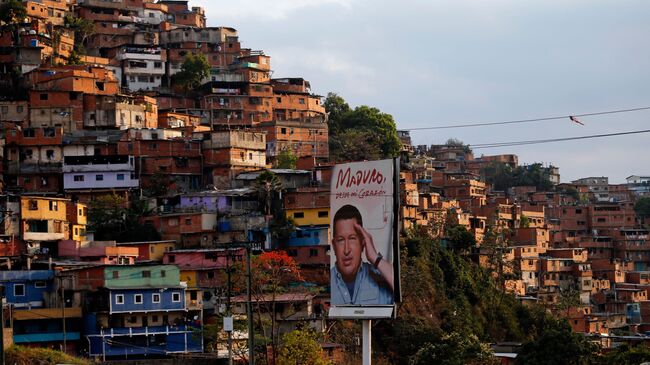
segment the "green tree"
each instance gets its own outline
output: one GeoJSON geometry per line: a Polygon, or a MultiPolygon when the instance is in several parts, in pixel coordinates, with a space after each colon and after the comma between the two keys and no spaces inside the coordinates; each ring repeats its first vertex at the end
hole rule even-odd
{"type": "Polygon", "coordinates": [[[544,331],[538,339],[525,343],[518,354],[515,364],[528,365],[578,365],[589,364],[593,361],[597,349],[596,345],[591,343],[581,334],[573,333],[569,326],[565,321],[562,326],[544,331]]]}
{"type": "Polygon", "coordinates": [[[647,346],[641,345],[631,347],[628,345],[624,344],[603,356],[598,363],[604,365],[638,365],[650,361],[650,350],[647,346]]]}
{"type": "Polygon", "coordinates": [[[456,250],[459,252],[466,253],[472,248],[476,246],[476,240],[474,234],[467,230],[465,226],[460,225],[456,225],[446,230],[446,236],[452,249],[456,250]]]}
{"type": "Polygon", "coordinates": [[[347,113],[351,111],[350,107],[347,103],[342,97],[335,93],[329,92],[323,104],[323,105],[328,114],[328,125],[329,131],[331,135],[336,135],[340,134],[342,121],[344,117],[347,113]]]}
{"type": "Polygon", "coordinates": [[[143,185],[143,191],[146,196],[151,197],[164,197],[168,195],[170,189],[174,184],[174,180],[171,175],[155,172],[143,185]]]}
{"type": "Polygon", "coordinates": [[[382,153],[378,143],[378,136],[374,133],[367,131],[353,129],[349,129],[341,132],[335,137],[330,137],[330,156],[335,161],[351,161],[376,160],[382,158],[382,153]]]}
{"type": "Polygon", "coordinates": [[[271,233],[271,236],[274,242],[277,246],[282,248],[286,247],[287,242],[290,238],[292,233],[296,230],[296,223],[293,218],[287,217],[284,212],[279,212],[274,214],[274,218],[270,221],[269,225],[269,229],[271,233]]]}
{"type": "Polygon", "coordinates": [[[283,189],[281,181],[276,174],[270,171],[266,170],[259,175],[256,180],[256,188],[260,202],[262,205],[262,211],[265,215],[269,215],[272,213],[273,201],[278,198],[279,194],[283,189]]]}
{"type": "Polygon", "coordinates": [[[70,15],[66,15],[65,20],[65,25],[69,28],[74,31],[75,37],[75,51],[79,54],[83,55],[86,54],[85,44],[88,37],[95,33],[95,23],[91,20],[80,17],[75,17],[70,15]]]}
{"type": "Polygon", "coordinates": [[[376,108],[365,106],[361,106],[351,109],[344,99],[333,93],[329,93],[323,104],[328,112],[328,125],[330,137],[330,152],[333,160],[357,160],[395,157],[399,154],[401,143],[397,134],[396,123],[391,115],[383,112],[376,108]]]}
{"type": "Polygon", "coordinates": [[[482,169],[481,174],[487,183],[491,184],[494,190],[503,191],[516,186],[535,186],[538,191],[550,191],[554,188],[551,181],[547,170],[543,168],[542,164],[536,163],[526,166],[518,166],[514,169],[505,163],[498,162],[494,162],[482,169]]]}
{"type": "Polygon", "coordinates": [[[461,147],[465,153],[471,153],[472,151],[469,145],[467,145],[462,141],[458,139],[454,138],[451,138],[446,141],[445,145],[451,147],[461,147]]]}
{"type": "Polygon", "coordinates": [[[440,341],[433,343],[429,343],[422,347],[418,351],[412,358],[410,362],[411,365],[426,365],[430,364],[451,365],[498,365],[499,361],[494,357],[490,348],[488,345],[480,342],[476,335],[467,335],[453,332],[442,337],[440,341]]]}
{"type": "Polygon", "coordinates": [[[277,361],[278,365],[327,365],[331,363],[324,359],[324,353],[318,341],[318,337],[314,332],[306,330],[295,330],[288,333],[283,336],[283,342],[279,350],[277,361]]]}
{"type": "Polygon", "coordinates": [[[187,92],[188,91],[201,85],[202,81],[208,77],[211,67],[205,55],[198,53],[200,54],[188,54],[185,58],[181,67],[182,70],[172,76],[172,82],[187,92]]]}
{"type": "Polygon", "coordinates": [[[575,285],[564,285],[559,287],[559,293],[558,302],[555,308],[560,311],[564,311],[565,317],[568,317],[571,308],[581,305],[580,292],[575,285]]]}
{"type": "Polygon", "coordinates": [[[645,225],[645,222],[646,218],[650,216],[650,197],[641,197],[643,198],[639,198],[635,204],[634,209],[637,215],[645,225]]]}
{"type": "Polygon", "coordinates": [[[17,28],[20,23],[26,18],[27,14],[24,4],[20,1],[16,0],[8,0],[0,5],[0,22],[3,23],[3,26],[8,26],[12,28],[17,28]]]}
{"type": "Polygon", "coordinates": [[[88,214],[89,226],[90,231],[94,232],[95,239],[101,241],[114,240],[120,242],[132,242],[141,241],[160,240],[160,233],[149,225],[144,225],[139,222],[139,218],[150,213],[144,200],[134,200],[129,207],[129,201],[123,197],[115,194],[105,196],[101,196],[91,201],[88,214]]]}
{"type": "Polygon", "coordinates": [[[298,158],[289,148],[286,148],[277,155],[276,160],[275,167],[281,169],[295,169],[298,158]]]}

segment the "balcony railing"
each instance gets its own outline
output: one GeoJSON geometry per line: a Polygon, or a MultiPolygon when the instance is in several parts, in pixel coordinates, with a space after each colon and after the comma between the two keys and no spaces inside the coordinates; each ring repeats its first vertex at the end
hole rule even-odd
{"type": "Polygon", "coordinates": [[[159,326],[137,327],[132,327],[110,328],[100,331],[99,335],[103,337],[123,336],[126,335],[130,336],[137,335],[150,335],[163,334],[186,333],[190,333],[199,328],[197,327],[185,325],[179,325],[177,326],[159,326]]]}

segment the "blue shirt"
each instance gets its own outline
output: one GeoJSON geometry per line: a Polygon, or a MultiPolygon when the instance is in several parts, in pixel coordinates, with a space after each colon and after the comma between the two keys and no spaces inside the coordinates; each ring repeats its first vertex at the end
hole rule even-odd
{"type": "Polygon", "coordinates": [[[381,280],[381,273],[368,263],[363,262],[355,278],[354,285],[353,295],[351,296],[347,286],[341,275],[335,266],[331,267],[331,305],[389,305],[394,304],[393,294],[385,282],[378,282],[377,279],[381,280]]]}

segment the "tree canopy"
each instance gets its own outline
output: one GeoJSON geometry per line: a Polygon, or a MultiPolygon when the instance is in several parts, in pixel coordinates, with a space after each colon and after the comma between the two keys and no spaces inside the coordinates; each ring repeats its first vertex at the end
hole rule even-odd
{"type": "Polygon", "coordinates": [[[65,22],[66,26],[73,30],[75,34],[75,51],[80,54],[86,54],[85,45],[86,39],[95,32],[95,27],[94,22],[88,19],[81,17],[76,17],[68,15],[65,18],[65,22]]]}
{"type": "Polygon", "coordinates": [[[496,191],[504,191],[512,187],[519,186],[535,186],[538,191],[549,191],[553,189],[553,185],[551,181],[548,173],[543,167],[541,163],[536,163],[525,166],[518,166],[514,168],[504,163],[494,162],[484,168],[481,173],[487,183],[491,184],[496,191]]]}
{"type": "Polygon", "coordinates": [[[399,153],[401,145],[396,128],[396,123],[391,115],[383,112],[376,108],[367,106],[359,106],[352,109],[343,98],[334,93],[329,93],[323,104],[328,114],[328,125],[330,136],[330,154],[332,159],[336,161],[375,160],[375,159],[396,157],[399,153]]]}
{"type": "Polygon", "coordinates": [[[650,197],[641,197],[643,198],[639,198],[635,204],[634,209],[638,217],[642,219],[644,223],[649,216],[650,218],[650,197]]]}
{"type": "Polygon", "coordinates": [[[205,55],[198,53],[200,54],[188,54],[183,61],[180,71],[172,76],[172,82],[176,85],[187,91],[195,88],[201,85],[202,81],[208,77],[211,67],[205,55]]]}
{"type": "Polygon", "coordinates": [[[324,353],[319,343],[318,343],[316,334],[310,331],[304,330],[294,330],[283,336],[283,342],[280,348],[277,363],[279,365],[304,365],[308,364],[319,365],[328,365],[330,363],[324,359],[324,353]]]}
{"type": "Polygon", "coordinates": [[[160,240],[160,233],[153,227],[149,225],[144,225],[139,222],[139,218],[148,213],[145,202],[140,200],[134,201],[130,206],[127,200],[123,197],[113,193],[112,195],[102,196],[95,199],[90,203],[88,216],[89,224],[89,230],[93,232],[96,240],[105,241],[114,240],[118,242],[128,242],[160,240]]]}
{"type": "Polygon", "coordinates": [[[298,158],[291,150],[287,148],[281,151],[276,157],[275,167],[281,169],[295,169],[298,158]]]}
{"type": "Polygon", "coordinates": [[[525,343],[518,355],[516,361],[516,365],[581,365],[591,363],[596,349],[595,345],[590,343],[582,334],[573,333],[566,322],[565,325],[545,331],[541,335],[538,339],[525,343]]]}
{"type": "Polygon", "coordinates": [[[21,1],[15,0],[8,0],[0,5],[0,22],[6,25],[15,26],[19,23],[23,21],[27,14],[25,7],[21,1]]]}

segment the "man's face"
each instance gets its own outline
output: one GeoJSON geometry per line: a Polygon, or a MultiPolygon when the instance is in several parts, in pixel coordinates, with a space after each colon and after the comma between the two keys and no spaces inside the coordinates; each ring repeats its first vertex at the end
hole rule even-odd
{"type": "Polygon", "coordinates": [[[346,282],[350,282],[354,281],[357,272],[361,264],[361,259],[363,248],[361,237],[357,233],[354,226],[357,222],[356,219],[344,219],[336,221],[332,243],[336,257],[336,267],[346,282]]]}

